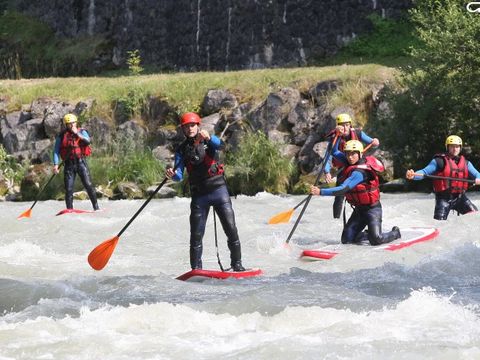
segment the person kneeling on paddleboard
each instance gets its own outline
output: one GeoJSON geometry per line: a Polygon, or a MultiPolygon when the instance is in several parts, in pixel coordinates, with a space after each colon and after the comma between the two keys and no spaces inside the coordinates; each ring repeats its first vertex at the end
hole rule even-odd
{"type": "Polygon", "coordinates": [[[211,205],[218,215],[227,238],[231,261],[232,271],[245,271],[241,261],[241,247],[235,220],[235,216],[223,173],[223,165],[218,160],[218,153],[224,146],[222,141],[214,135],[210,135],[206,130],[200,130],[201,119],[198,114],[190,112],[182,115],[181,120],[181,127],[186,139],[177,149],[175,155],[175,171],[170,168],[166,170],[166,176],[176,181],[182,180],[185,166],[187,168],[190,190],[192,198],[191,202],[190,227],[190,263],[192,269],[202,269],[202,239],[204,235],[207,218],[211,205]]]}
{"type": "Polygon", "coordinates": [[[94,210],[99,210],[95,189],[92,183],[88,166],[85,157],[90,156],[91,152],[90,143],[90,137],[88,133],[85,129],[77,127],[77,116],[73,114],[66,114],[63,119],[66,129],[56,136],[54,148],[53,159],[54,164],[53,169],[55,174],[59,174],[59,160],[62,159],[64,163],[64,172],[65,200],[67,209],[73,209],[73,193],[76,174],[78,174],[88,194],[94,210]]]}
{"type": "Polygon", "coordinates": [[[342,244],[353,243],[359,243],[368,239],[371,245],[378,245],[390,242],[401,237],[400,231],[398,227],[394,226],[390,232],[382,233],[382,207],[380,201],[379,181],[377,173],[384,170],[383,164],[373,156],[362,157],[363,150],[363,146],[361,142],[357,140],[350,140],[345,144],[344,153],[338,151],[338,147],[334,148],[333,156],[345,166],[341,181],[341,185],[331,188],[321,189],[315,186],[311,186],[311,195],[332,196],[345,195],[347,201],[354,209],[353,213],[344,227],[341,238],[342,244]],[[363,232],[364,226],[368,226],[368,232],[363,232]]]}
{"type": "Polygon", "coordinates": [[[429,177],[433,178],[433,190],[435,194],[435,200],[434,219],[439,220],[447,220],[450,211],[455,210],[460,214],[465,214],[471,212],[478,211],[478,209],[467,197],[465,193],[468,188],[468,182],[480,185],[480,174],[477,170],[461,153],[463,143],[461,138],[455,135],[451,135],[446,138],[445,144],[446,148],[446,153],[436,154],[430,163],[423,169],[416,171],[412,169],[407,170],[406,174],[406,178],[410,180],[421,180],[425,177],[429,177]]]}

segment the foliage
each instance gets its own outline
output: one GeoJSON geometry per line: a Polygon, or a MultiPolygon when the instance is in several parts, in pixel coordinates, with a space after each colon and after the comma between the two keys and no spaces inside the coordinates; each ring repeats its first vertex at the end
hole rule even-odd
{"type": "Polygon", "coordinates": [[[93,73],[94,68],[90,65],[99,53],[104,53],[108,44],[103,36],[91,36],[72,39],[60,39],[56,38],[51,28],[37,19],[14,11],[5,11],[0,17],[0,77],[13,78],[20,78],[25,77],[30,78],[57,75],[64,76],[74,74],[83,75],[93,73]]]}
{"type": "Polygon", "coordinates": [[[131,140],[124,138],[112,142],[104,153],[89,159],[89,163],[93,180],[96,185],[101,184],[117,183],[123,181],[132,181],[146,188],[163,178],[165,169],[165,165],[157,160],[149,149],[139,147],[131,140]]]}
{"type": "Polygon", "coordinates": [[[126,60],[129,70],[130,74],[134,76],[138,75],[144,71],[143,67],[141,65],[141,57],[138,49],[131,51],[127,51],[128,56],[127,61],[126,60]]]}
{"type": "Polygon", "coordinates": [[[355,59],[360,59],[364,62],[377,61],[389,58],[395,63],[402,63],[399,59],[408,57],[410,47],[418,43],[413,33],[414,28],[411,22],[406,18],[402,18],[397,20],[393,19],[383,18],[376,14],[372,14],[367,17],[372,24],[372,30],[355,38],[342,49],[340,50],[339,54],[329,61],[334,63],[347,62],[351,62],[355,59]]]}
{"type": "Polygon", "coordinates": [[[480,148],[478,113],[480,109],[480,82],[476,81],[480,75],[480,19],[478,14],[466,12],[464,1],[454,0],[417,0],[411,12],[411,18],[416,27],[416,35],[420,45],[412,48],[413,64],[403,70],[401,80],[401,88],[391,89],[392,111],[381,114],[373,123],[380,131],[379,136],[385,139],[384,144],[392,150],[400,167],[397,172],[403,172],[405,168],[425,166],[434,153],[444,151],[444,141],[449,134],[456,134],[462,137],[466,146],[465,150],[472,150],[472,159],[478,160],[480,148]]]}
{"type": "Polygon", "coordinates": [[[248,134],[244,137],[237,151],[228,153],[226,162],[227,166],[226,174],[228,183],[232,192],[253,195],[260,191],[267,191],[273,193],[283,193],[287,192],[290,177],[293,175],[294,169],[293,163],[287,158],[281,155],[279,145],[270,141],[265,134],[259,131],[259,132],[248,134]]]}
{"type": "Polygon", "coordinates": [[[149,95],[143,87],[138,84],[133,84],[128,88],[128,92],[126,94],[115,99],[113,99],[113,103],[115,103],[117,108],[115,111],[120,111],[125,117],[129,118],[133,116],[140,115],[145,108],[147,99],[149,95]],[[118,109],[119,105],[121,107],[118,109]]]}
{"type": "Polygon", "coordinates": [[[25,169],[27,165],[19,162],[14,159],[11,155],[7,154],[6,150],[2,144],[0,144],[0,173],[9,180],[16,184],[20,182],[23,177],[25,169]]]}

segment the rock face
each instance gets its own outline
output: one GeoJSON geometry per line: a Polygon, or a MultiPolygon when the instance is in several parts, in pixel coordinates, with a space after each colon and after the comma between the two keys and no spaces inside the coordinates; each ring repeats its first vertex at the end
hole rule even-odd
{"type": "MultiPolygon", "coordinates": [[[[241,103],[228,91],[219,89],[206,92],[202,105],[202,128],[211,134],[215,134],[223,139],[229,151],[234,151],[247,134],[256,131],[264,133],[272,141],[279,144],[282,152],[294,161],[301,175],[317,173],[325,155],[327,147],[327,136],[335,126],[335,117],[340,113],[349,113],[355,120],[355,111],[347,106],[332,108],[327,105],[328,99],[341,85],[331,81],[322,81],[303,92],[289,86],[272,92],[260,103],[241,103]]],[[[141,119],[128,117],[123,121],[116,124],[93,115],[88,115],[86,102],[71,104],[48,98],[39,98],[21,111],[0,114],[0,142],[8,153],[18,160],[27,159],[34,163],[49,163],[53,148],[55,134],[62,129],[62,119],[66,112],[76,113],[82,120],[81,126],[89,131],[92,141],[94,154],[116,150],[143,151],[147,148],[151,149],[154,156],[167,164],[172,164],[175,149],[185,138],[177,125],[179,116],[167,102],[153,98],[149,99],[151,106],[142,113],[141,119]]],[[[120,183],[110,196],[117,198],[138,198],[143,196],[142,190],[130,183],[120,183]]],[[[393,180],[393,163],[391,155],[387,151],[378,150],[375,155],[384,162],[387,170],[382,174],[382,182],[393,180]]],[[[40,171],[37,171],[22,182],[22,194],[27,194],[26,198],[38,191],[40,171]]],[[[376,101],[371,93],[372,111],[381,111],[389,103],[376,101]]],[[[170,196],[169,192],[158,195],[170,196]]]]}
{"type": "Polygon", "coordinates": [[[411,6],[411,0],[272,0],[268,1],[248,0],[83,0],[45,1],[17,0],[15,6],[20,11],[38,18],[49,24],[58,35],[65,37],[75,37],[100,34],[112,43],[110,51],[111,63],[117,65],[124,64],[128,51],[138,49],[145,64],[176,70],[225,70],[304,65],[311,61],[333,54],[341,47],[359,34],[369,30],[370,22],[366,17],[374,13],[386,17],[395,17],[411,6]]]}

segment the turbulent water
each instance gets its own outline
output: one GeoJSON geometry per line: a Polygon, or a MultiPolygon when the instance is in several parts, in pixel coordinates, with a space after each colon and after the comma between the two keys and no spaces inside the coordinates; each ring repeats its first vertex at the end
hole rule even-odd
{"type": "MultiPolygon", "coordinates": [[[[239,197],[233,200],[242,245],[244,266],[264,269],[264,275],[256,278],[196,283],[182,282],[174,278],[188,270],[189,199],[153,200],[122,236],[106,268],[98,273],[87,264],[87,254],[101,242],[116,235],[140,206],[143,201],[121,201],[100,203],[105,211],[92,214],[54,216],[65,204],[53,201],[37,203],[30,219],[15,220],[17,216],[30,207],[30,203],[1,203],[0,236],[0,359],[349,359],[480,359],[480,213],[458,217],[452,213],[447,222],[437,222],[432,219],[434,202],[432,195],[417,194],[383,195],[384,227],[436,226],[441,232],[436,239],[394,252],[359,249],[326,261],[303,262],[298,259],[301,250],[339,242],[342,221],[332,219],[332,198],[313,198],[288,248],[283,245],[299,210],[295,212],[290,224],[266,225],[269,218],[296,205],[303,197],[280,197],[260,193],[254,197],[239,197]]],[[[214,243],[213,220],[210,216],[204,240],[204,268],[218,269],[214,243]]],[[[219,230],[220,255],[225,266],[229,265],[225,235],[219,230]]],[[[91,206],[86,202],[75,202],[77,208],[87,209],[91,206]]],[[[472,200],[480,206],[480,197],[472,195],[472,200]]]]}

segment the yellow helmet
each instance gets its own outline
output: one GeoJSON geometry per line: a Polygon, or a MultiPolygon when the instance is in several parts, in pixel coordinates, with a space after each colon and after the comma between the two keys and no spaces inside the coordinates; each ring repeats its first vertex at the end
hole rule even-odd
{"type": "Polygon", "coordinates": [[[70,114],[66,114],[63,119],[65,125],[68,124],[77,122],[77,116],[73,114],[69,113],[70,114]]]}
{"type": "Polygon", "coordinates": [[[345,143],[344,152],[353,151],[357,151],[361,154],[362,154],[364,149],[363,145],[360,141],[356,140],[350,140],[345,143]]]}
{"type": "Polygon", "coordinates": [[[455,135],[451,135],[447,137],[445,142],[445,146],[448,147],[448,145],[458,145],[462,146],[463,144],[462,140],[459,136],[455,135]]]}
{"type": "Polygon", "coordinates": [[[339,125],[346,123],[351,123],[352,121],[352,119],[349,114],[345,113],[340,113],[336,118],[336,124],[339,125]]]}

